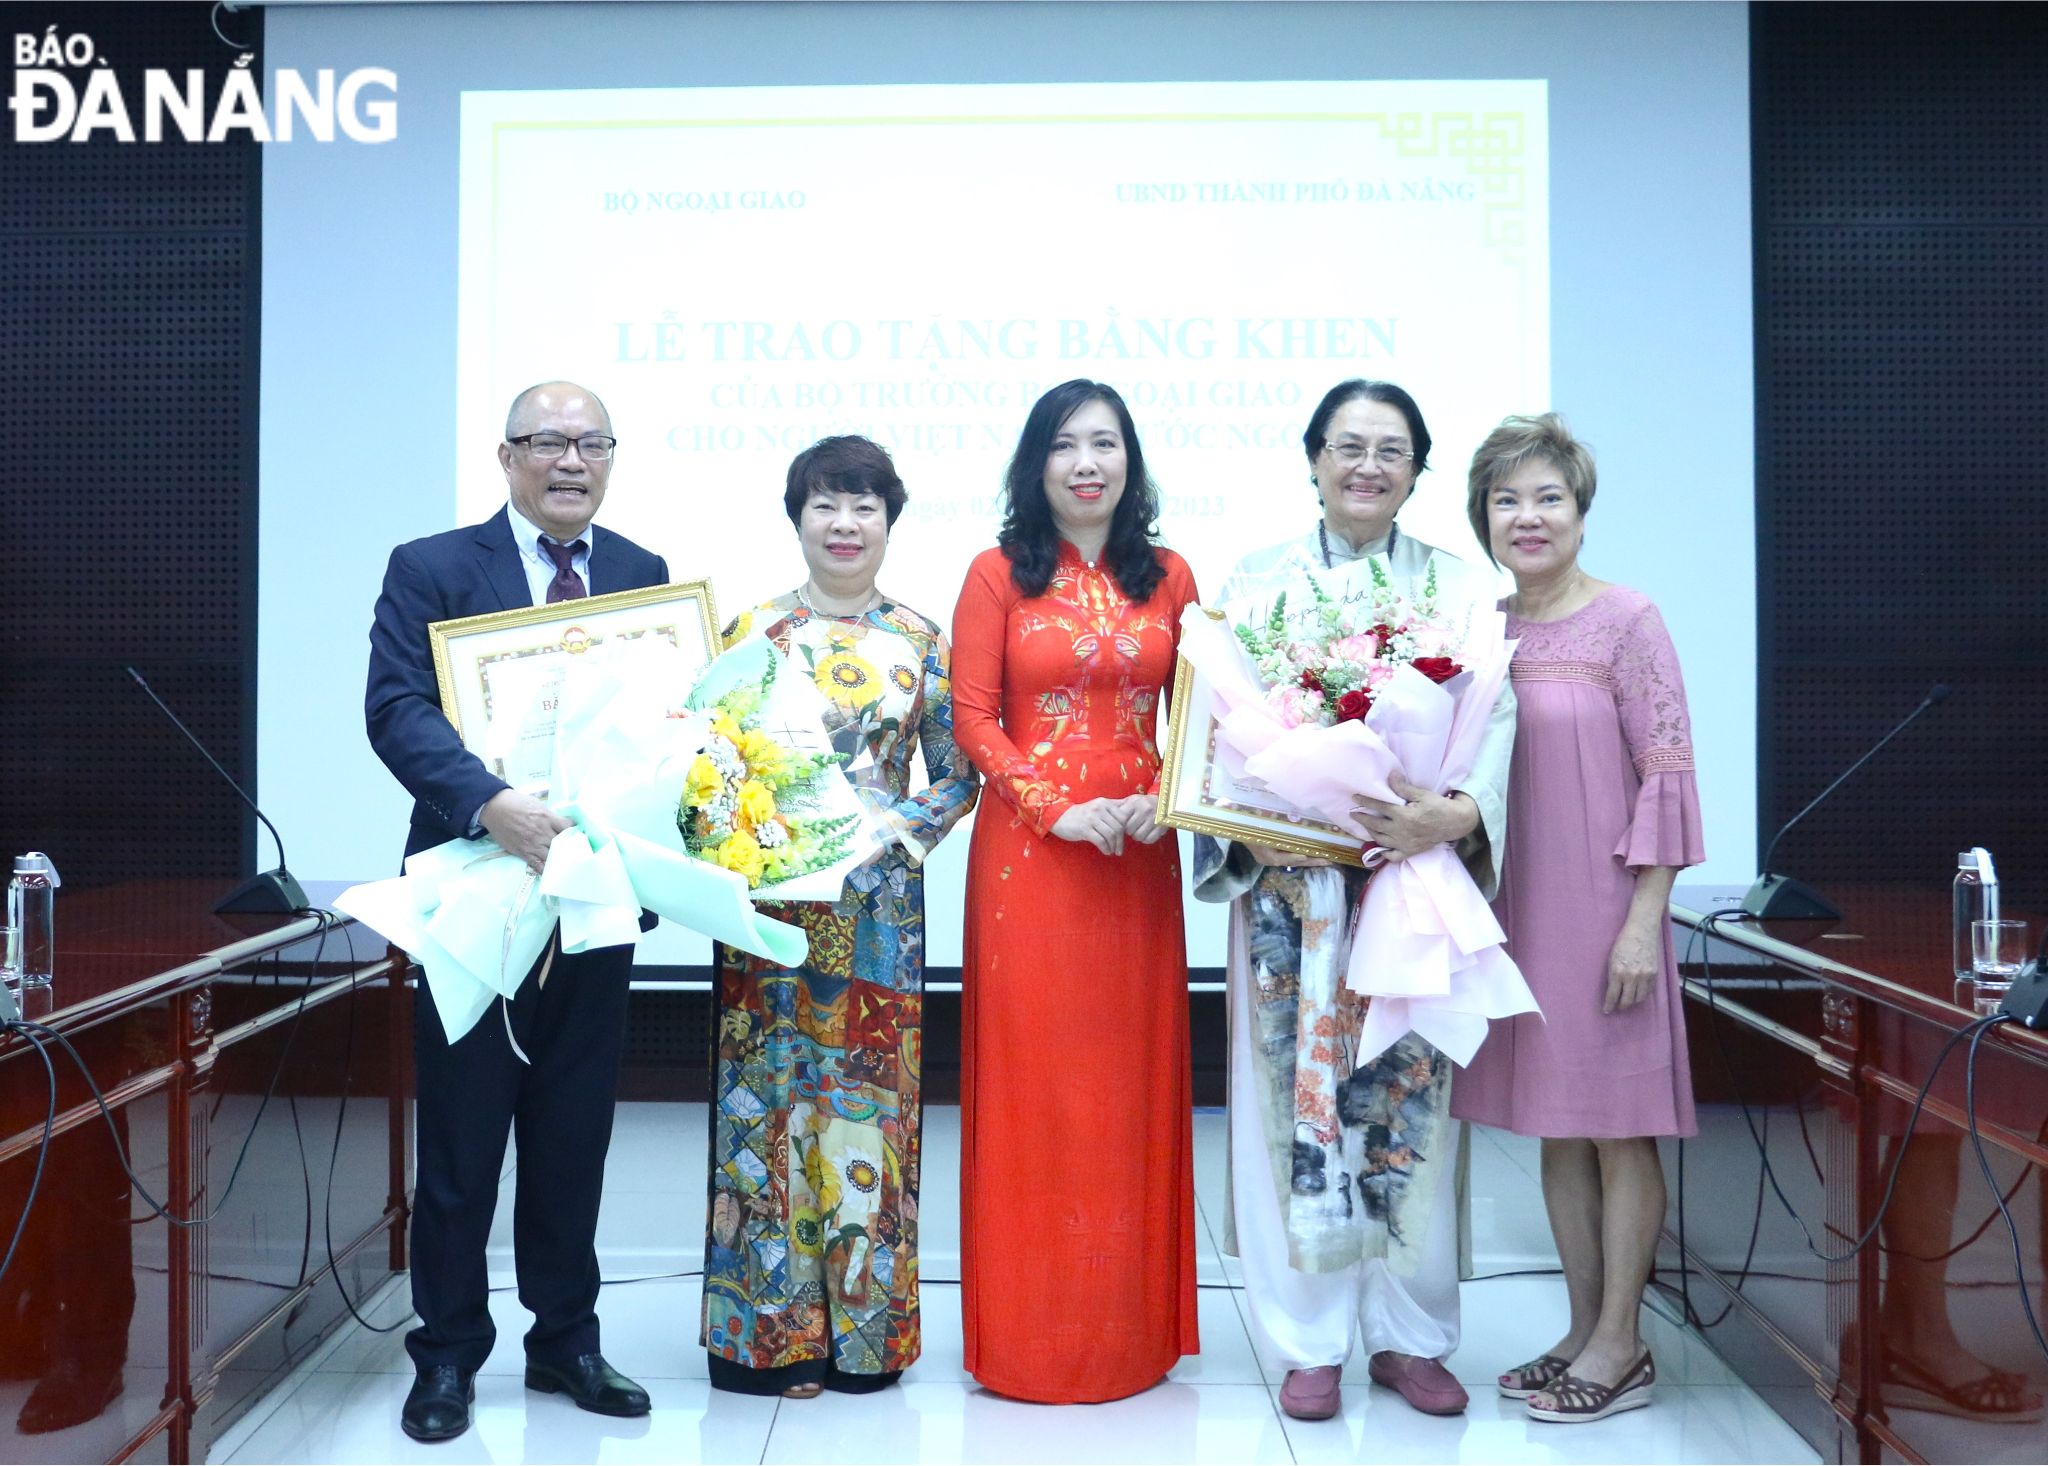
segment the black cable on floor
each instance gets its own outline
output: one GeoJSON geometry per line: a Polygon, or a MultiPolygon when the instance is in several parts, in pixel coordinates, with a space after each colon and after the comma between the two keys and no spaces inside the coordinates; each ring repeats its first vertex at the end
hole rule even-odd
{"type": "Polygon", "coordinates": [[[1975,1077],[1978,1050],[1985,1033],[1998,1023],[2014,1021],[2010,1014],[1998,1013],[1975,1026],[1965,1063],[1966,1114],[1970,1139],[1984,1179],[2008,1228],[2013,1248],[2013,1263],[2019,1286],[2019,1297],[2034,1339],[2044,1356],[2048,1356],[2048,1341],[2035,1314],[2024,1265],[2023,1252],[2016,1225],[1996,1182],[1984,1149],[1976,1112],[1975,1077]]]}
{"type": "Polygon", "coordinates": [[[54,1138],[54,1128],[58,1103],[58,1088],[55,1066],[42,1042],[25,1026],[8,1019],[3,1026],[6,1032],[20,1032],[25,1040],[34,1048],[45,1067],[48,1084],[48,1101],[43,1138],[39,1145],[36,1164],[22,1212],[16,1224],[4,1257],[0,1257],[0,1281],[4,1278],[11,1266],[33,1210],[54,1138]]]}
{"type": "MultiPolygon", "coordinates": [[[[2002,1014],[1976,1020],[1952,1032],[1939,1051],[1916,1097],[1900,1142],[1893,1154],[1883,1195],[1875,1215],[1855,1242],[1843,1253],[1822,1252],[1805,1220],[1789,1200],[1780,1184],[1748,1102],[1742,1096],[1717,1025],[1713,1024],[1717,1045],[1733,1092],[1759,1156],[1765,1178],[1783,1211],[1799,1226],[1807,1249],[1818,1259],[1829,1264],[1851,1260],[1875,1239],[1894,1198],[1903,1160],[1917,1131],[1917,1122],[1934,1083],[1949,1056],[1962,1041],[2003,1020],[2002,1014]]],[[[1703,949],[1701,966],[1710,1014],[1717,1020],[1721,1015],[1716,1002],[1710,955],[1712,928],[1719,921],[1746,918],[1746,912],[1715,912],[1705,916],[1695,930],[1708,936],[1707,948],[1703,949]]]]}
{"type": "MultiPolygon", "coordinates": [[[[1704,1320],[1691,1300],[1686,1197],[1686,1137],[1677,1139],[1677,1201],[1679,1256],[1679,1294],[1684,1322],[1703,1333],[1725,1321],[1750,1276],[1760,1232],[1767,1157],[1767,1111],[1764,1138],[1759,1150],[1766,1158],[1765,1167],[1760,1167],[1749,1235],[1743,1266],[1733,1287],[1733,1295],[1713,1321],[1704,1320]]],[[[1709,917],[1705,925],[1707,948],[1702,950],[1701,967],[1709,996],[1710,1026],[1731,1091],[1740,1100],[1740,1092],[1724,1041],[1714,1020],[1720,1017],[1714,1003],[1710,958],[1711,928],[1714,916],[1709,917]]],[[[1702,938],[1702,928],[1695,928],[1688,939],[1684,960],[1690,963],[1695,946],[1702,938]]]]}
{"type": "Polygon", "coordinates": [[[391,1333],[403,1325],[413,1316],[410,1311],[390,1325],[380,1326],[370,1324],[362,1315],[349,1293],[340,1268],[333,1241],[333,1198],[339,1155],[352,1083],[353,1053],[361,963],[353,942],[354,928],[352,924],[341,928],[348,949],[350,974],[341,1087],[323,1207],[323,1234],[330,1275],[349,1315],[363,1329],[376,1334],[391,1333]]]}
{"type": "MultiPolygon", "coordinates": [[[[129,1153],[122,1142],[112,1111],[83,1056],[64,1033],[47,1025],[27,1020],[12,1021],[8,1027],[35,1042],[39,1038],[55,1044],[67,1054],[92,1095],[107,1130],[120,1168],[134,1191],[149,1206],[149,1216],[129,1219],[131,1226],[159,1218],[176,1227],[195,1228],[209,1224],[223,1212],[236,1186],[267,1107],[277,1089],[299,1029],[311,991],[310,984],[302,989],[278,1062],[215,1206],[203,1217],[180,1217],[173,1214],[167,1204],[156,1200],[135,1173],[129,1153]]],[[[319,912],[318,940],[313,959],[317,966],[328,936],[338,919],[330,913],[319,912]]],[[[44,1145],[46,1151],[52,1135],[46,1133],[44,1145]]]]}

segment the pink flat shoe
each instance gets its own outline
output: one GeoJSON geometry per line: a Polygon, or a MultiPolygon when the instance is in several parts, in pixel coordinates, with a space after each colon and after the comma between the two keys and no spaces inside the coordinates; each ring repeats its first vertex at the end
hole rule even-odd
{"type": "Polygon", "coordinates": [[[1429,1415],[1449,1416],[1464,1412],[1469,1404],[1469,1394],[1439,1360],[1414,1358],[1388,1351],[1372,1354],[1369,1364],[1369,1376],[1373,1382],[1396,1390],[1413,1409],[1429,1415]]]}
{"type": "Polygon", "coordinates": [[[1341,1407],[1341,1365],[1287,1370],[1279,1396],[1280,1407],[1289,1417],[1304,1420],[1326,1420],[1336,1415],[1341,1407]]]}

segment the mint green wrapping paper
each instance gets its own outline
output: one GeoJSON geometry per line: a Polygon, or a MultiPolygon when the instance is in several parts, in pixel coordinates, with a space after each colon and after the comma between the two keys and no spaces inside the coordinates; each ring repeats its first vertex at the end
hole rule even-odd
{"type": "MultiPolygon", "coordinates": [[[[708,713],[675,713],[692,678],[680,652],[652,650],[632,660],[630,677],[603,664],[573,666],[561,685],[551,807],[573,825],[556,835],[537,881],[520,861],[489,839],[449,841],[407,859],[404,876],[350,887],[334,904],[411,955],[421,968],[449,1041],[466,1034],[496,997],[510,997],[541,954],[559,920],[564,953],[637,943],[642,910],[784,967],[800,965],[808,950],[802,929],[756,912],[744,877],[690,856],[676,818],[686,774],[710,730],[708,713]]],[[[689,700],[697,708],[764,672],[763,657],[779,656],[771,643],[746,642],[703,670],[689,700]]]]}

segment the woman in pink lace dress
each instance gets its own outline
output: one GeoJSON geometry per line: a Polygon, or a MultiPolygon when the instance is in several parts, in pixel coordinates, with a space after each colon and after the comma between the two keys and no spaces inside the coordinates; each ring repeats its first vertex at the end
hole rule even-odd
{"type": "Polygon", "coordinates": [[[1696,1132],[1681,995],[1667,911],[1676,871],[1704,859],[1687,710],[1675,651],[1655,606],[1641,593],[1592,578],[1577,563],[1596,483],[1592,456],[1556,415],[1508,418],[1478,449],[1469,476],[1468,514],[1482,542],[1516,580],[1507,634],[1520,640],[1511,671],[1520,710],[1508,788],[1506,852],[1495,911],[1542,1012],[1497,1023],[1452,1092],[1455,1116],[1542,1139],[1542,1185],[1571,1303],[1569,1331],[1537,1357],[1499,1377],[1501,1394],[1525,1400],[1531,1417],[1555,1421],[1588,1421],[1649,1403],[1656,1368],[1637,1331],[1641,1297],[1650,1276],[1666,1198],[1655,1138],[1696,1132]]]}

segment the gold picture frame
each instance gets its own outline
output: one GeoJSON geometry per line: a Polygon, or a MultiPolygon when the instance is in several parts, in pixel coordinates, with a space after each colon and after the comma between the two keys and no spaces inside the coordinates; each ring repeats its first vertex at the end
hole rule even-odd
{"type": "MultiPolygon", "coordinates": [[[[428,631],[442,709],[465,746],[511,787],[544,799],[553,737],[553,702],[548,698],[571,660],[592,655],[630,655],[633,644],[654,637],[682,654],[682,668],[693,674],[721,651],[717,615],[710,581],[700,579],[430,623],[428,631]]],[[[676,706],[681,707],[688,685],[676,690],[676,706]]],[[[677,662],[663,657],[672,672],[677,662]]]]}
{"type": "MultiPolygon", "coordinates": [[[[1157,820],[1172,827],[1227,840],[1268,845],[1291,854],[1324,859],[1363,868],[1363,841],[1340,827],[1301,815],[1275,796],[1230,779],[1217,757],[1214,699],[1206,680],[1184,656],[1177,663],[1162,762],[1157,820]]],[[[1219,622],[1227,619],[1221,611],[1202,606],[1202,613],[1219,622]]]]}

